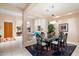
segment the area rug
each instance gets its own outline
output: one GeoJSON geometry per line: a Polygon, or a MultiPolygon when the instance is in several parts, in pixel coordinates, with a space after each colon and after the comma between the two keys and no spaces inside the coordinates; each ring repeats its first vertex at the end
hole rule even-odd
{"type": "Polygon", "coordinates": [[[48,51],[44,50],[46,51],[42,51],[38,49],[37,50],[37,46],[39,48],[41,48],[36,45],[36,44],[34,45],[33,45],[25,47],[33,56],[71,56],[75,49],[77,45],[71,44],[67,44],[67,47],[63,50],[65,51],[60,52],[59,50],[53,50],[55,51],[52,50],[48,51]]]}

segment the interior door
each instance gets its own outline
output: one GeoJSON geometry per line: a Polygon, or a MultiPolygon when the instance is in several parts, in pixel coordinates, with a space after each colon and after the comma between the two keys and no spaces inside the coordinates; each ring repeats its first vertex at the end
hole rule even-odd
{"type": "Polygon", "coordinates": [[[13,32],[12,27],[13,29],[12,22],[4,22],[4,38],[9,38],[13,37],[13,32]]]}

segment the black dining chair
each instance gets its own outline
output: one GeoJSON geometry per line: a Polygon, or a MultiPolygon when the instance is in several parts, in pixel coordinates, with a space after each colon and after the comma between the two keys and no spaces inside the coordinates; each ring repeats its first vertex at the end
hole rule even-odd
{"type": "Polygon", "coordinates": [[[60,51],[62,46],[61,42],[64,41],[64,33],[62,32],[60,32],[59,35],[58,39],[57,37],[56,40],[51,42],[51,49],[57,50],[60,51]]]}
{"type": "Polygon", "coordinates": [[[62,32],[60,32],[59,35],[60,36],[53,41],[52,40],[52,44],[56,46],[60,46],[60,42],[62,41],[64,37],[64,33],[62,32]]]}
{"type": "Polygon", "coordinates": [[[65,33],[62,41],[60,41],[60,43],[62,47],[62,48],[66,48],[67,46],[67,39],[68,33],[65,33]]]}
{"type": "Polygon", "coordinates": [[[66,33],[62,35],[59,35],[59,38],[55,41],[52,42],[52,44],[55,52],[56,51],[60,51],[60,54],[63,55],[63,50],[64,52],[67,48],[67,39],[68,33],[66,33]]]}
{"type": "Polygon", "coordinates": [[[59,51],[61,52],[61,56],[62,55],[65,53],[63,52],[67,50],[67,39],[68,33],[65,33],[63,39],[61,40],[60,41],[59,51]]]}

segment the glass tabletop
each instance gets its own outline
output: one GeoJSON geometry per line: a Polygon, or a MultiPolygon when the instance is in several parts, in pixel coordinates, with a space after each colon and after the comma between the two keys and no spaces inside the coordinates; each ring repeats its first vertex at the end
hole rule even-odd
{"type": "Polygon", "coordinates": [[[51,38],[47,38],[48,43],[50,41],[54,41],[58,38],[57,37],[53,37],[51,38]]]}

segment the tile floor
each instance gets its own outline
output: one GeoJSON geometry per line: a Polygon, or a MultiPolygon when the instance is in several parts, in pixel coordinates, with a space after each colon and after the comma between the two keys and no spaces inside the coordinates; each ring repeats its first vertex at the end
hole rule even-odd
{"type": "Polygon", "coordinates": [[[30,55],[29,51],[22,47],[22,39],[16,39],[18,40],[9,41],[0,43],[0,56],[31,56],[31,53],[30,55]]]}
{"type": "MultiPolygon", "coordinates": [[[[22,47],[22,39],[16,39],[18,40],[9,41],[1,43],[0,44],[0,56],[32,56],[29,51],[22,47]]],[[[79,44],[77,44],[77,46],[75,50],[72,55],[73,56],[79,56],[79,44]]]]}
{"type": "Polygon", "coordinates": [[[77,42],[76,44],[77,46],[72,55],[73,56],[79,56],[79,44],[77,42]]]}

